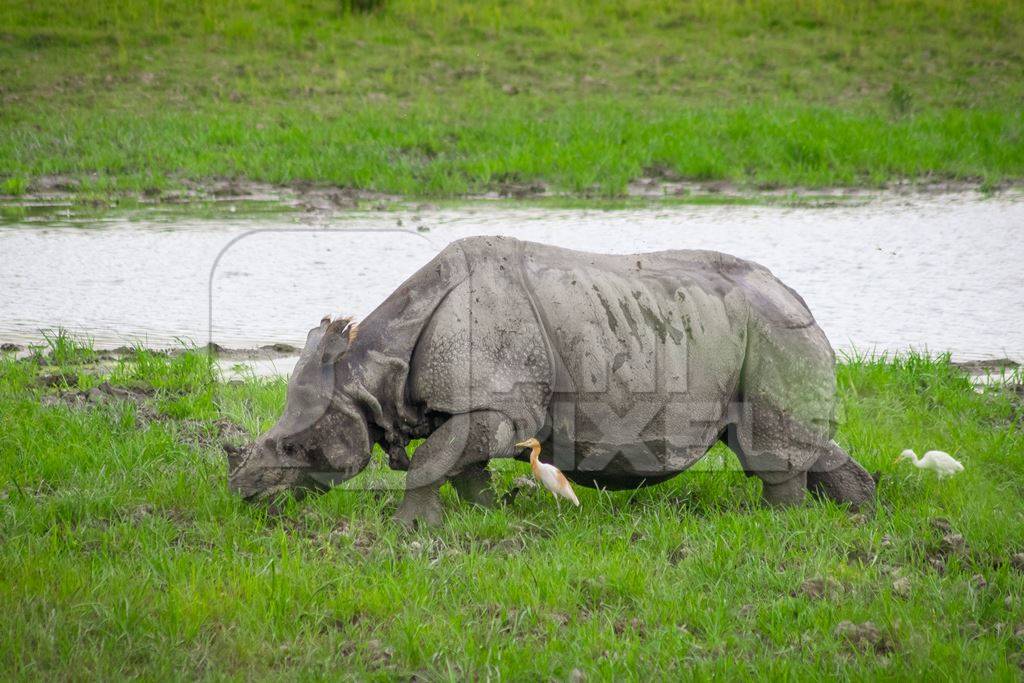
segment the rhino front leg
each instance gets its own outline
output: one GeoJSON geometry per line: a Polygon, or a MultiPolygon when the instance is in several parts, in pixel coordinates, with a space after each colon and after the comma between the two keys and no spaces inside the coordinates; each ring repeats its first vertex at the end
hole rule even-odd
{"type": "Polygon", "coordinates": [[[413,489],[407,489],[402,502],[394,515],[394,520],[411,529],[420,525],[431,526],[439,524],[442,519],[442,507],[439,495],[439,489],[442,482],[413,489]]]}
{"type": "Polygon", "coordinates": [[[401,443],[394,443],[388,447],[389,469],[400,471],[409,471],[410,463],[406,450],[406,445],[401,443]]]}
{"type": "Polygon", "coordinates": [[[461,486],[475,503],[475,497],[484,497],[482,484],[487,484],[485,469],[476,467],[493,456],[501,457],[510,454],[514,443],[514,434],[511,422],[503,414],[493,411],[477,411],[451,417],[419,446],[413,455],[406,479],[406,495],[395,515],[395,520],[409,527],[419,524],[432,525],[441,521],[440,487],[448,478],[459,477],[455,482],[458,491],[461,486]]]}

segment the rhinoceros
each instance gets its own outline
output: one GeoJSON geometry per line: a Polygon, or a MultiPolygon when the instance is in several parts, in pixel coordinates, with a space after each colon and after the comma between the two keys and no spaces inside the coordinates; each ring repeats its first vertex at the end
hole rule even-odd
{"type": "Polygon", "coordinates": [[[387,451],[391,468],[407,470],[404,497],[394,517],[405,524],[436,523],[441,519],[440,485],[450,480],[461,498],[487,506],[494,502],[487,465],[490,458],[527,458],[514,444],[534,436],[542,442],[544,457],[580,486],[622,489],[660,483],[689,468],[720,440],[735,453],[745,474],[761,479],[764,500],[773,504],[799,504],[807,491],[856,506],[872,499],[875,485],[869,474],[834,442],[835,354],[802,298],[759,264],[714,251],[679,250],[629,255],[587,253],[504,237],[474,237],[453,242],[407,280],[361,322],[326,318],[310,332],[287,387],[286,407],[278,422],[252,445],[229,459],[229,486],[248,500],[287,491],[322,490],[358,474],[369,463],[374,443],[387,451]],[[405,456],[408,442],[425,437],[410,459],[405,456]]]}

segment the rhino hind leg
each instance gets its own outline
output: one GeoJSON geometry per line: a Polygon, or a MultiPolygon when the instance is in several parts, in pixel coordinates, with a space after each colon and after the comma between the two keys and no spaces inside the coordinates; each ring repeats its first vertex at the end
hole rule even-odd
{"type": "Polygon", "coordinates": [[[838,503],[857,507],[873,501],[876,483],[868,472],[833,441],[815,445],[798,439],[789,443],[777,442],[769,453],[763,453],[757,458],[750,457],[733,427],[728,431],[723,440],[737,456],[746,475],[761,478],[763,486],[762,497],[770,505],[798,505],[803,502],[806,489],[816,498],[827,498],[838,503]],[[788,469],[791,461],[806,462],[809,456],[811,464],[807,469],[788,469]],[[776,453],[790,453],[790,457],[771,455],[776,453]]]}
{"type": "Polygon", "coordinates": [[[763,500],[768,504],[774,506],[794,506],[803,504],[807,487],[807,472],[802,472],[790,478],[780,482],[762,479],[763,488],[762,493],[763,500]]]}
{"type": "Polygon", "coordinates": [[[745,472],[760,478],[764,485],[763,497],[771,504],[798,504],[803,501],[803,488],[809,489],[817,498],[826,497],[836,502],[859,506],[873,499],[876,485],[870,475],[831,439],[834,429],[831,417],[831,403],[820,397],[797,406],[797,417],[792,416],[785,410],[776,409],[770,401],[751,401],[738,424],[732,425],[727,434],[727,444],[738,456],[745,472]]]}
{"type": "Polygon", "coordinates": [[[774,448],[765,449],[762,443],[759,448],[755,448],[752,437],[740,425],[732,424],[722,436],[722,440],[736,455],[746,477],[758,477],[762,483],[762,499],[771,506],[799,505],[804,502],[807,485],[807,473],[803,470],[794,471],[786,454],[790,446],[784,439],[774,442],[774,448]]]}
{"type": "Polygon", "coordinates": [[[848,503],[856,507],[870,502],[875,496],[875,482],[869,473],[836,444],[831,442],[827,451],[816,461],[807,474],[807,484],[813,495],[828,498],[838,503],[848,503]]]}

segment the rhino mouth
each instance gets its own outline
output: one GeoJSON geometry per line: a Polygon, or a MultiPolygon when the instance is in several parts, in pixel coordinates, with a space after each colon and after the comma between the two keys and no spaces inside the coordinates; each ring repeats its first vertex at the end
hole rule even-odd
{"type": "Polygon", "coordinates": [[[356,476],[361,469],[354,466],[340,470],[333,470],[311,471],[307,473],[309,479],[313,482],[315,487],[322,490],[326,490],[345,482],[356,476]]]}
{"type": "Polygon", "coordinates": [[[324,492],[356,476],[363,469],[365,461],[340,468],[331,464],[320,447],[311,448],[300,453],[291,452],[284,454],[274,451],[271,457],[279,461],[271,464],[253,463],[252,452],[261,446],[257,444],[246,448],[225,446],[228,458],[228,481],[230,489],[248,502],[270,499],[280,494],[290,492],[299,498],[312,491],[324,492]]]}
{"type": "Polygon", "coordinates": [[[303,486],[301,473],[295,470],[283,469],[265,469],[255,473],[255,476],[243,472],[241,476],[237,474],[229,477],[229,488],[241,497],[244,501],[252,503],[271,499],[279,495],[290,491],[300,495],[307,486],[303,486]]]}
{"type": "Polygon", "coordinates": [[[352,477],[343,473],[337,472],[312,472],[308,475],[318,488],[329,489],[350,479],[352,477]]]}
{"type": "Polygon", "coordinates": [[[285,468],[266,472],[257,482],[248,486],[234,484],[231,488],[247,502],[256,502],[272,499],[280,494],[289,493],[299,499],[311,492],[323,493],[352,478],[358,472],[352,471],[312,471],[296,468],[285,468]]]}
{"type": "Polygon", "coordinates": [[[242,499],[249,503],[255,503],[261,501],[270,501],[280,494],[291,491],[297,494],[301,495],[301,490],[285,483],[276,485],[267,487],[263,489],[249,493],[242,493],[242,499]]]}

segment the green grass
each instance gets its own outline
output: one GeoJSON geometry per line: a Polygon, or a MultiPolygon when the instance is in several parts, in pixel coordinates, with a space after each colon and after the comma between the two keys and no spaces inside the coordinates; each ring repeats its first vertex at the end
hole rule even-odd
{"type": "Polygon", "coordinates": [[[447,196],[542,185],[578,196],[621,197],[630,180],[643,176],[700,181],[731,181],[751,189],[794,186],[876,186],[898,178],[973,181],[991,187],[1024,177],[1024,5],[1003,0],[950,0],[687,2],[437,2],[393,0],[370,12],[345,11],[358,3],[318,0],[288,3],[137,0],[116,3],[80,2],[7,3],[0,7],[0,191],[16,195],[46,186],[45,177],[86,197],[140,192],[152,196],[221,177],[289,184],[312,182],[415,196],[447,196]]]}
{"type": "MultiPolygon", "coordinates": [[[[1010,558],[1024,549],[1024,445],[1021,391],[995,387],[980,394],[946,358],[851,359],[839,366],[840,442],[870,469],[882,470],[876,511],[859,517],[824,501],[782,511],[759,506],[757,485],[735,471],[734,458],[719,447],[697,468],[666,484],[634,492],[579,491],[583,508],[557,514],[550,495],[525,491],[511,508],[486,511],[460,504],[446,486],[446,523],[439,529],[406,534],[388,522],[399,493],[345,490],[286,504],[277,517],[228,493],[217,425],[238,424],[252,435],[271,424],[283,404],[284,384],[277,380],[218,385],[207,357],[194,351],[171,357],[138,350],[96,375],[91,352],[65,334],[31,359],[0,358],[0,610],[0,670],[4,678],[287,678],[566,679],[576,667],[591,679],[689,676],[1010,679],[1020,675],[1024,576],[1010,558]],[[904,447],[948,449],[964,461],[967,471],[945,483],[891,459],[904,447]],[[137,401],[53,405],[57,392],[96,387],[102,379],[140,393],[137,401]],[[874,622],[882,636],[875,646],[858,646],[834,633],[842,620],[874,622]],[[943,552],[940,516],[967,540],[963,551],[943,552]],[[823,579],[829,595],[816,600],[800,587],[813,577],[823,579]],[[39,376],[62,372],[68,386],[42,387],[39,376]],[[910,592],[901,596],[892,583],[905,577],[910,592]]],[[[494,463],[500,490],[528,469],[519,462],[494,463]]]]}

